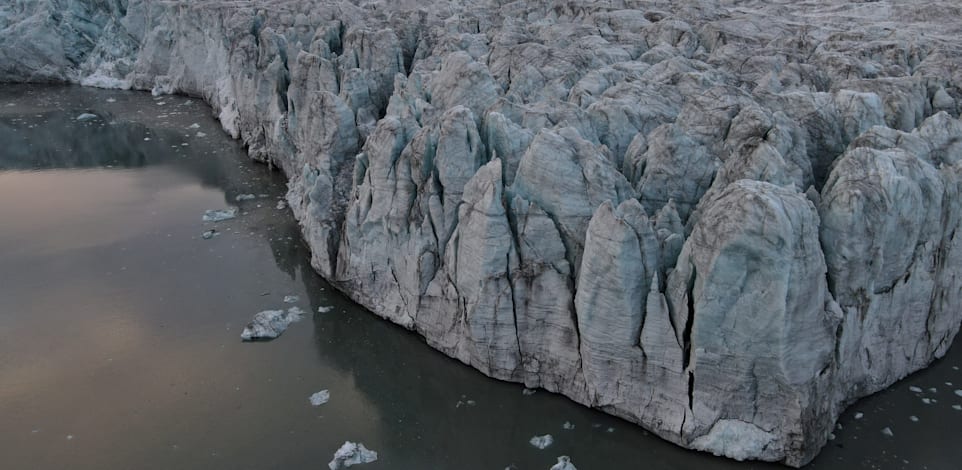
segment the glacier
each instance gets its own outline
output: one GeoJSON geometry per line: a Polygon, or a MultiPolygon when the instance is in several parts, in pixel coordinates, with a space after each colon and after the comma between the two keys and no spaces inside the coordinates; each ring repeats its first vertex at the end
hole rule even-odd
{"type": "Polygon", "coordinates": [[[286,0],[12,0],[0,5],[0,82],[70,83],[201,97],[209,103],[227,133],[244,141],[251,157],[282,169],[289,179],[287,203],[301,224],[317,272],[374,313],[421,334],[429,345],[492,377],[554,392],[643,426],[669,442],[725,456],[804,465],[824,446],[841,411],[857,399],[887,387],[946,353],[962,321],[962,242],[954,239],[962,220],[962,41],[962,6],[950,1],[766,2],[756,0],[384,1],[286,0]]]}

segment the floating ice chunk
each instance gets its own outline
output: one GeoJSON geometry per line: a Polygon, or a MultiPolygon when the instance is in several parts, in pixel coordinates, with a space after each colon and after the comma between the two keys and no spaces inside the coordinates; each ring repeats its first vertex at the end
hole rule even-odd
{"type": "Polygon", "coordinates": [[[560,456],[556,459],[559,461],[548,470],[577,470],[573,464],[568,456],[560,456]]]}
{"type": "Polygon", "coordinates": [[[571,430],[575,429],[575,425],[567,421],[561,427],[566,430],[571,430]]]}
{"type": "Polygon", "coordinates": [[[75,437],[72,435],[67,435],[66,438],[67,440],[71,440],[75,437]]]}
{"type": "Polygon", "coordinates": [[[76,120],[81,122],[93,120],[98,118],[98,116],[94,114],[90,113],[82,113],[76,117],[76,120]]]}
{"type": "Polygon", "coordinates": [[[199,129],[200,127],[201,126],[197,123],[194,123],[187,127],[187,129],[199,129]]]}
{"type": "Polygon", "coordinates": [[[320,313],[327,313],[333,310],[335,308],[332,306],[319,306],[316,310],[320,313]]]}
{"type": "Polygon", "coordinates": [[[909,389],[911,392],[916,393],[922,393],[923,391],[920,387],[914,386],[910,386],[909,389]]]}
{"type": "Polygon", "coordinates": [[[962,389],[958,389],[953,391],[956,396],[962,397],[962,389]]]}
{"type": "Polygon", "coordinates": [[[319,406],[324,404],[328,402],[330,395],[329,391],[325,389],[315,393],[310,396],[309,400],[312,406],[319,406]]]}
{"type": "Polygon", "coordinates": [[[892,431],[889,427],[886,427],[881,430],[882,434],[889,437],[893,437],[894,435],[892,431]]]}
{"type": "Polygon", "coordinates": [[[355,443],[347,441],[334,453],[334,459],[328,464],[329,470],[335,470],[356,465],[368,463],[376,461],[378,457],[376,452],[369,450],[361,443],[355,443]]]}
{"type": "Polygon", "coordinates": [[[934,402],[934,400],[927,398],[922,398],[921,400],[924,404],[928,405],[934,402]]]}
{"type": "Polygon", "coordinates": [[[240,194],[235,197],[235,200],[239,202],[241,201],[254,199],[257,197],[253,194],[240,194]]]}
{"type": "Polygon", "coordinates": [[[290,308],[286,313],[284,310],[267,310],[257,313],[254,317],[251,323],[246,326],[241,335],[242,340],[247,341],[274,339],[283,333],[288,327],[292,323],[301,319],[301,314],[297,312],[292,312],[290,308]]]}
{"type": "Polygon", "coordinates": [[[232,219],[236,217],[237,213],[237,208],[229,208],[225,209],[207,210],[202,217],[202,220],[206,222],[217,222],[232,219]]]}
{"type": "Polygon", "coordinates": [[[107,97],[106,102],[111,103],[112,103],[116,102],[116,99],[112,98],[108,98],[107,97]]]}
{"type": "Polygon", "coordinates": [[[916,416],[913,415],[909,417],[910,421],[914,422],[918,422],[919,420],[920,419],[916,416]]]}
{"type": "Polygon", "coordinates": [[[298,317],[302,316],[306,312],[300,308],[296,306],[293,306],[289,308],[288,307],[287,312],[292,315],[297,315],[298,317]]]}
{"type": "Polygon", "coordinates": [[[612,427],[608,427],[605,432],[612,433],[616,430],[612,427]]]}
{"type": "Polygon", "coordinates": [[[854,419],[859,420],[860,418],[861,420],[864,415],[864,414],[860,412],[856,412],[854,416],[854,419]]]}
{"type": "Polygon", "coordinates": [[[206,240],[210,239],[220,234],[215,229],[211,229],[204,232],[203,231],[202,238],[206,240]]]}
{"type": "Polygon", "coordinates": [[[203,132],[197,131],[199,132],[196,132],[195,136],[199,138],[202,138],[207,136],[207,134],[203,132]]]}
{"type": "Polygon", "coordinates": [[[277,210],[282,210],[286,209],[288,205],[286,201],[282,199],[277,202],[277,203],[275,207],[277,210]]]}
{"type": "Polygon", "coordinates": [[[531,445],[539,449],[545,449],[553,443],[553,437],[549,434],[544,435],[532,437],[529,441],[531,445]]]}
{"type": "Polygon", "coordinates": [[[955,404],[957,405],[952,405],[953,410],[962,411],[962,405],[961,405],[955,404]]]}
{"type": "Polygon", "coordinates": [[[300,297],[296,295],[286,295],[282,300],[286,303],[295,303],[299,301],[300,297]]]}
{"type": "Polygon", "coordinates": [[[937,388],[933,387],[931,387],[927,389],[930,393],[937,393],[937,388]]]}
{"type": "Polygon", "coordinates": [[[538,391],[536,389],[524,388],[522,392],[524,396],[529,396],[534,394],[538,391]]]}

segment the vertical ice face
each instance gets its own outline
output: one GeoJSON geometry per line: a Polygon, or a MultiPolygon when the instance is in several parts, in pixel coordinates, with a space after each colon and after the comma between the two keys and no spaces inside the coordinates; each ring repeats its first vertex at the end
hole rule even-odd
{"type": "MultiPolygon", "coordinates": [[[[638,423],[674,443],[719,454],[803,465],[823,446],[843,405],[894,382],[945,353],[960,327],[962,250],[954,235],[962,222],[962,131],[958,66],[962,57],[951,28],[962,12],[954,2],[861,6],[829,0],[805,7],[810,23],[792,21],[802,6],[756,2],[749,11],[708,2],[689,8],[663,1],[633,2],[376,2],[363,5],[329,0],[63,2],[26,0],[0,4],[0,81],[58,81],[204,96],[229,134],[244,141],[252,157],[280,167],[290,180],[286,203],[300,221],[317,271],[374,312],[420,333],[430,345],[494,377],[552,390],[638,423]]],[[[344,465],[371,452],[349,442],[332,464],[344,465]]],[[[279,311],[251,325],[264,330],[291,313],[279,311]]],[[[575,468],[565,457],[554,468],[575,468]]]]}

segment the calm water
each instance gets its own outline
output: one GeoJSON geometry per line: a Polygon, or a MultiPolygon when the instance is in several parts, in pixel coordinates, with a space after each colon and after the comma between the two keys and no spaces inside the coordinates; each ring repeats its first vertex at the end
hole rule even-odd
{"type": "MultiPolygon", "coordinates": [[[[632,425],[542,391],[526,397],[520,385],[496,382],[430,349],[416,336],[374,316],[342,297],[313,272],[296,223],[288,211],[274,208],[286,190],[283,175],[247,160],[242,148],[224,135],[202,102],[185,98],[66,87],[1,86],[0,91],[0,469],[321,469],[344,440],[359,441],[379,453],[379,460],[359,469],[548,469],[559,455],[570,455],[580,470],[623,468],[666,469],[754,469],[783,467],[754,463],[738,463],[676,448],[632,425]],[[286,307],[285,295],[297,295],[307,316],[274,342],[241,343],[239,333],[256,311],[286,307]],[[240,206],[239,218],[215,224],[201,222],[203,210],[240,206]],[[542,451],[527,444],[532,435],[553,434],[555,444],[542,451]],[[308,395],[329,388],[331,401],[315,409],[308,402],[308,395]],[[205,241],[200,234],[212,227],[221,235],[205,241]],[[87,122],[75,118],[86,111],[100,116],[87,122]],[[235,196],[250,193],[259,197],[236,203],[235,196]],[[330,313],[315,313],[320,306],[335,306],[330,313]]],[[[954,391],[962,388],[962,349],[957,345],[943,361],[886,391],[856,404],[841,418],[841,429],[810,468],[957,468],[962,459],[962,412],[951,407],[962,403],[954,391]]]]}

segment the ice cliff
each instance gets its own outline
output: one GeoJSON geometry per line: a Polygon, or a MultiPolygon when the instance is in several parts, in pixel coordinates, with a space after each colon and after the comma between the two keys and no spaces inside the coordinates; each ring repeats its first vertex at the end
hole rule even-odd
{"type": "Polygon", "coordinates": [[[290,179],[288,202],[300,221],[318,271],[370,311],[422,334],[430,345],[494,377],[544,388],[634,422],[679,445],[740,459],[763,459],[800,467],[817,455],[844,406],[884,388],[947,352],[962,319],[962,241],[955,238],[962,221],[962,22],[962,7],[955,1],[775,2],[723,0],[649,1],[363,1],[11,0],[0,5],[0,81],[67,82],[201,96],[212,106],[227,132],[247,143],[251,157],[280,166],[290,179]]]}

